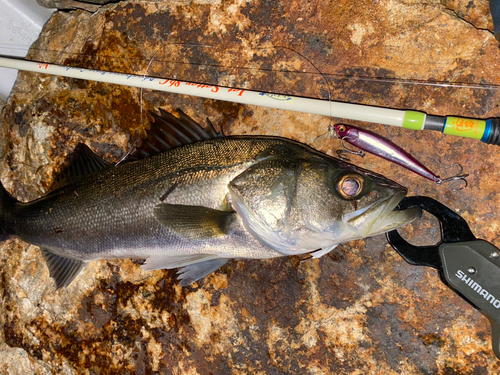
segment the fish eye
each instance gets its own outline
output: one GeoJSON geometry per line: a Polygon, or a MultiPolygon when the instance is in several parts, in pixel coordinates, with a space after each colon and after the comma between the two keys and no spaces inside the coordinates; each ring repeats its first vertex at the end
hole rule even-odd
{"type": "Polygon", "coordinates": [[[339,132],[343,133],[344,132],[346,131],[346,127],[343,125],[339,125],[338,128],[339,132]]]}
{"type": "Polygon", "coordinates": [[[336,184],[336,188],[342,197],[346,199],[354,199],[359,196],[363,189],[364,181],[361,175],[355,174],[347,174],[339,178],[336,184]]]}

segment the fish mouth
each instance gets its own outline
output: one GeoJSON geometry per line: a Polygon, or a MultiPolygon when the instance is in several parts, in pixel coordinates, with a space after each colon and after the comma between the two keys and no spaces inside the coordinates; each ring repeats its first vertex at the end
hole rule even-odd
{"type": "Polygon", "coordinates": [[[411,222],[416,219],[421,217],[423,211],[419,208],[411,208],[403,210],[394,210],[406,195],[406,191],[401,191],[385,199],[376,202],[366,207],[344,215],[343,218],[345,225],[360,238],[381,234],[403,226],[411,222]]]}

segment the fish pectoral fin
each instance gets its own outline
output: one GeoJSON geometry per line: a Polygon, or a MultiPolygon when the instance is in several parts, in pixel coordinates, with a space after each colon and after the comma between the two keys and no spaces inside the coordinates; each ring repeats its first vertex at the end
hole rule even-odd
{"type": "Polygon", "coordinates": [[[230,233],[232,224],[236,218],[237,213],[217,210],[201,206],[180,205],[170,204],[158,204],[154,210],[156,219],[176,234],[186,239],[197,240],[201,240],[223,236],[230,233]]]}
{"type": "Polygon", "coordinates": [[[181,286],[187,286],[209,275],[221,267],[229,261],[229,259],[221,258],[217,258],[189,265],[184,267],[179,270],[178,274],[178,278],[181,282],[181,286]]]}
{"type": "Polygon", "coordinates": [[[85,265],[85,262],[78,260],[61,256],[54,253],[47,249],[41,248],[41,252],[48,266],[50,276],[54,279],[56,286],[56,290],[69,285],[81,271],[85,265]]]}

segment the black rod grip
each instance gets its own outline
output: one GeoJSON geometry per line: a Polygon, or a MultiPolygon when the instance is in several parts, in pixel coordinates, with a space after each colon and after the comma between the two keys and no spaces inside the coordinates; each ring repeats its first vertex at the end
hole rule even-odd
{"type": "Polygon", "coordinates": [[[492,118],[491,121],[491,128],[490,133],[487,140],[484,141],[485,143],[500,146],[500,118],[492,118]]]}
{"type": "Polygon", "coordinates": [[[498,42],[500,42],[500,0],[490,0],[489,3],[490,10],[493,21],[494,27],[494,35],[498,42]]]}

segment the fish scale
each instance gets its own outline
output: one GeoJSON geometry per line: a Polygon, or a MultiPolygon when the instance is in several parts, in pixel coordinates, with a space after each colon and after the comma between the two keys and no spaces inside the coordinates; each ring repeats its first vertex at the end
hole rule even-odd
{"type": "Polygon", "coordinates": [[[328,156],[300,143],[276,137],[220,137],[213,128],[205,130],[183,113],[179,119],[161,110],[147,137],[147,151],[140,149],[131,156],[148,155],[161,144],[169,146],[167,151],[135,161],[129,161],[113,166],[101,159],[85,146],[78,146],[63,176],[60,187],[44,197],[28,203],[18,202],[1,187],[0,192],[0,228],[3,238],[18,237],[24,241],[39,246],[58,288],[68,285],[88,262],[99,259],[118,258],[135,258],[146,259],[142,267],[147,270],[179,268],[182,286],[206,276],[233,258],[258,259],[313,252],[315,257],[323,255],[340,243],[404,225],[419,216],[420,210],[392,211],[407,192],[405,188],[381,176],[328,156]],[[360,188],[347,194],[341,185],[346,181],[360,188]],[[175,148],[169,147],[179,142],[192,142],[175,148]],[[160,125],[169,131],[161,132],[160,125]]]}
{"type": "MultiPolygon", "coordinates": [[[[134,258],[147,258],[155,251],[161,251],[168,247],[165,242],[173,242],[173,248],[185,247],[189,251],[198,251],[192,243],[185,244],[166,227],[160,224],[153,215],[153,208],[160,202],[160,198],[169,187],[178,182],[178,193],[170,195],[164,202],[189,205],[201,205],[219,209],[227,192],[227,183],[247,168],[252,161],[248,158],[248,150],[254,149],[256,153],[263,149],[263,142],[272,145],[276,141],[262,142],[259,148],[254,140],[242,139],[229,141],[222,139],[210,144],[197,143],[185,146],[185,151],[191,158],[177,152],[165,153],[140,161],[121,165],[100,171],[88,178],[58,190],[32,203],[23,206],[19,215],[26,218],[16,229],[16,233],[27,242],[50,249],[61,255],[68,255],[68,247],[73,250],[71,255],[87,260],[111,257],[115,258],[130,257],[132,251],[134,258]],[[205,195],[180,194],[187,190],[205,191],[205,195]],[[214,188],[209,192],[205,184],[208,179],[214,188]],[[56,234],[56,229],[62,230],[56,234]]],[[[252,257],[253,251],[246,257],[252,257]]]]}

